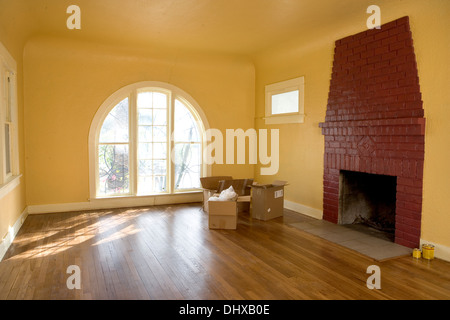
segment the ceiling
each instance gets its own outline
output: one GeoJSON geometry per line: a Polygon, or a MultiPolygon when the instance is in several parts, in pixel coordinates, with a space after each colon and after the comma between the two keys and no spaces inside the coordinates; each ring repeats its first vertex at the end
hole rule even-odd
{"type": "MultiPolygon", "coordinates": [[[[144,48],[159,47],[191,49],[224,53],[251,55],[294,38],[311,37],[315,35],[323,34],[338,27],[349,18],[357,14],[361,16],[361,27],[363,27],[367,18],[366,10],[372,1],[363,0],[143,0],[0,0],[0,18],[11,20],[11,25],[22,30],[21,35],[28,38],[35,35],[48,35],[92,41],[101,43],[144,48]],[[66,13],[68,5],[77,4],[81,11],[81,30],[70,30],[65,26],[70,14],[66,13]]],[[[403,0],[388,0],[392,2],[398,2],[403,0]]]]}

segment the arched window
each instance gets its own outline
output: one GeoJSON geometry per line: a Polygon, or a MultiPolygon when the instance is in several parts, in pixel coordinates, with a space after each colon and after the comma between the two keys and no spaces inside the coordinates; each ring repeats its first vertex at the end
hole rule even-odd
{"type": "Polygon", "coordinates": [[[200,186],[200,177],[206,174],[207,167],[202,163],[202,152],[205,139],[205,126],[206,118],[197,103],[187,93],[169,84],[158,82],[144,82],[122,88],[103,103],[92,122],[90,135],[91,197],[96,198],[119,196],[130,196],[168,194],[198,190],[200,186]]]}

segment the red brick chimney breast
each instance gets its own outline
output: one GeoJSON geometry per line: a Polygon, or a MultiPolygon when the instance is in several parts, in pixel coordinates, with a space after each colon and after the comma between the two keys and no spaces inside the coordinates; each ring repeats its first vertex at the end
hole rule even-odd
{"type": "Polygon", "coordinates": [[[397,176],[397,186],[395,242],[412,248],[419,246],[421,224],[425,121],[416,61],[408,16],[383,25],[378,29],[368,30],[336,41],[333,66],[325,122],[319,124],[325,138],[324,171],[323,219],[337,223],[339,211],[339,175],[342,170],[397,176]]]}

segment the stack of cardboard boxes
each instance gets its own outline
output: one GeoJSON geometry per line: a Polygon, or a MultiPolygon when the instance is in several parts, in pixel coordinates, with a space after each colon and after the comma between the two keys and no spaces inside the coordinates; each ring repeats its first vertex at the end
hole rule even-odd
{"type": "Polygon", "coordinates": [[[238,213],[245,212],[250,212],[252,218],[265,221],[271,219],[283,216],[284,200],[284,187],[288,184],[284,181],[275,181],[271,184],[258,184],[253,182],[253,179],[233,179],[229,176],[215,176],[200,178],[203,191],[203,204],[204,210],[209,214],[209,229],[237,229],[237,219],[238,213]],[[211,201],[210,197],[219,195],[223,190],[227,190],[231,185],[238,196],[236,201],[211,201]]]}

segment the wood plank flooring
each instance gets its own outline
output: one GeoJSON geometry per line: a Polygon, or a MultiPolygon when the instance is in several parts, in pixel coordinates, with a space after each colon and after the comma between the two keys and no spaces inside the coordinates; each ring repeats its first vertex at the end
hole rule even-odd
{"type": "Polygon", "coordinates": [[[290,223],[306,221],[310,218],[288,211],[283,217],[264,222],[254,219],[246,212],[239,215],[237,230],[208,230],[208,217],[199,204],[178,205],[93,211],[29,216],[0,264],[0,299],[111,299],[206,300],[229,299],[269,300],[330,299],[450,299],[450,263],[437,259],[429,261],[406,257],[380,262],[290,226],[290,223]],[[381,268],[381,290],[367,289],[367,267],[375,264],[381,268]],[[71,265],[78,265],[81,271],[81,289],[68,290],[66,283],[69,276],[66,269],[71,265]]]}

